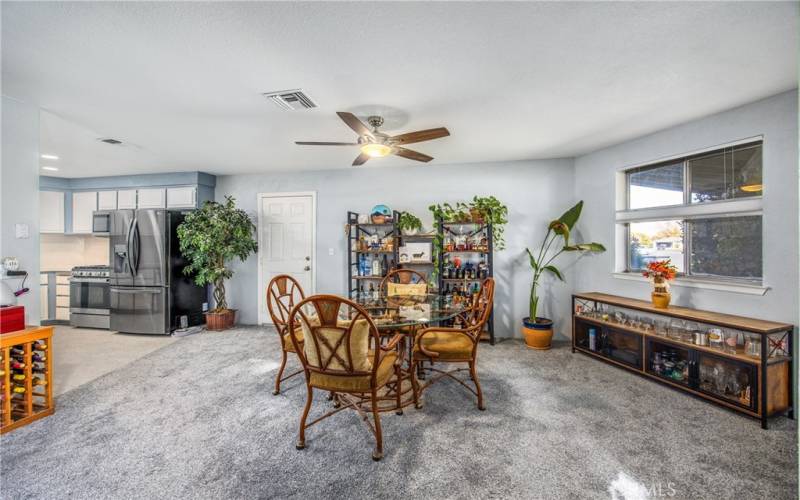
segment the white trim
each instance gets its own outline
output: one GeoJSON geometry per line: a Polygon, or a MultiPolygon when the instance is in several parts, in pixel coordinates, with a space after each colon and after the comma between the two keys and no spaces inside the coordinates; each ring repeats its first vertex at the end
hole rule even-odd
{"type": "Polygon", "coordinates": [[[616,211],[616,222],[621,223],[635,221],[645,221],[679,219],[686,219],[702,217],[715,217],[741,215],[757,215],[761,213],[764,199],[760,196],[730,200],[699,203],[688,205],[677,205],[616,211]]]}
{"type": "Polygon", "coordinates": [[[734,147],[742,144],[746,144],[751,142],[764,141],[764,135],[759,135],[748,138],[741,139],[726,143],[707,147],[692,151],[651,160],[635,164],[619,167],[615,170],[619,172],[624,172],[631,169],[642,167],[655,165],[669,161],[697,155],[725,148],[734,147]]]}
{"type": "Polygon", "coordinates": [[[283,192],[257,193],[257,225],[259,248],[259,252],[257,253],[258,279],[257,285],[258,289],[257,294],[259,298],[258,311],[258,318],[259,324],[272,324],[271,319],[267,313],[261,309],[265,299],[265,291],[261,285],[263,280],[263,271],[261,262],[262,236],[261,211],[263,200],[267,198],[290,197],[303,197],[310,196],[312,204],[312,230],[311,253],[311,290],[305,290],[306,296],[316,295],[317,245],[317,191],[301,191],[299,192],[283,192]]]}
{"type": "MultiPolygon", "coordinates": [[[[688,277],[679,277],[672,282],[671,286],[705,289],[752,295],[763,296],[771,288],[766,286],[751,284],[711,280],[704,280],[688,277]]],[[[644,282],[650,281],[639,273],[625,272],[616,272],[611,275],[617,279],[644,282]]]]}

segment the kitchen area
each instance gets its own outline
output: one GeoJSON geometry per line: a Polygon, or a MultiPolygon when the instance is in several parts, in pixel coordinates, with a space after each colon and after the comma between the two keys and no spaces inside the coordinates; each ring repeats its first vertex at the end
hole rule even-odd
{"type": "Polygon", "coordinates": [[[66,179],[46,176],[40,177],[40,296],[42,324],[55,326],[54,351],[56,379],[55,394],[65,392],[176,340],[171,332],[202,324],[207,304],[207,292],[182,274],[183,262],[179,252],[176,228],[186,212],[213,198],[215,177],[199,172],[188,173],[66,179]]]}

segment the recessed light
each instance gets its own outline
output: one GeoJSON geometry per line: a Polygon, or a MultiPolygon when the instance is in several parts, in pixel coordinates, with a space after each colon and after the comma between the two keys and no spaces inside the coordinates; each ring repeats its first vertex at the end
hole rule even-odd
{"type": "Polygon", "coordinates": [[[56,171],[60,170],[56,167],[50,166],[44,166],[43,165],[42,170],[51,171],[56,171]]]}
{"type": "Polygon", "coordinates": [[[41,157],[43,159],[54,160],[58,160],[60,156],[47,154],[42,154],[41,157]]]}

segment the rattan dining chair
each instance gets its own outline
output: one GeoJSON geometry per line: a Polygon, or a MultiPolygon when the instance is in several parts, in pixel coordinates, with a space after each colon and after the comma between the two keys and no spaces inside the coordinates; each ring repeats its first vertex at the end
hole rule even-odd
{"type": "Polygon", "coordinates": [[[418,408],[422,407],[422,392],[443,377],[451,378],[463,386],[477,397],[477,405],[480,410],[485,410],[483,395],[476,369],[478,345],[480,341],[481,333],[489,319],[493,305],[494,288],[495,284],[493,278],[487,278],[481,284],[481,288],[470,307],[461,314],[461,328],[431,327],[416,334],[412,357],[412,381],[418,408]],[[466,363],[469,367],[446,371],[436,368],[435,363],[466,363]],[[419,371],[432,372],[437,373],[422,386],[417,378],[419,371]],[[469,386],[466,381],[455,375],[462,371],[469,371],[469,378],[474,383],[475,389],[469,386]],[[430,362],[430,366],[425,366],[425,362],[430,362]]]}
{"type": "MultiPolygon", "coordinates": [[[[280,383],[304,371],[301,369],[282,378],[287,362],[288,353],[297,351],[288,333],[288,323],[290,312],[297,303],[304,299],[305,295],[298,281],[290,275],[277,275],[268,283],[266,296],[267,308],[279,337],[282,354],[282,361],[275,380],[274,396],[280,394],[280,383]]],[[[301,332],[298,337],[301,346],[304,341],[301,332]]]]}
{"type": "Polygon", "coordinates": [[[393,269],[387,273],[381,282],[380,286],[380,290],[383,296],[412,295],[423,295],[427,293],[427,281],[424,275],[415,270],[409,269],[393,269]]]}
{"type": "MultiPolygon", "coordinates": [[[[306,448],[305,431],[314,424],[347,408],[356,409],[375,438],[376,446],[371,457],[377,461],[383,457],[383,445],[379,403],[381,399],[379,392],[394,380],[397,385],[401,379],[402,352],[398,354],[396,347],[403,336],[399,334],[383,345],[377,328],[367,312],[359,305],[349,300],[333,295],[314,295],[298,303],[290,313],[289,333],[306,374],[307,400],[301,417],[297,449],[306,448]],[[306,424],[313,400],[314,389],[330,392],[335,399],[334,409],[306,424]],[[368,413],[372,413],[373,423],[369,421],[368,413]]],[[[400,406],[400,393],[398,389],[395,403],[400,406]]]]}

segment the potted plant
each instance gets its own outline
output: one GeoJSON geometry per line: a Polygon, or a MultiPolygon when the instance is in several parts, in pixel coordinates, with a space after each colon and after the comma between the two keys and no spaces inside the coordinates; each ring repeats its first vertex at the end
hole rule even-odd
{"type": "Polygon", "coordinates": [[[494,247],[497,251],[505,249],[504,233],[504,226],[507,224],[508,208],[493,196],[484,197],[474,196],[472,201],[468,206],[472,221],[478,223],[488,222],[492,224],[492,231],[494,247]]]}
{"type": "Polygon", "coordinates": [[[538,290],[542,276],[546,273],[550,273],[560,280],[565,281],[563,275],[553,263],[563,252],[602,252],[606,250],[602,244],[593,242],[570,244],[570,233],[578,220],[582,211],[583,201],[580,201],[557,219],[552,221],[548,226],[548,230],[536,255],[528,248],[526,248],[533,273],[533,277],[530,295],[529,316],[523,319],[523,331],[527,347],[534,349],[546,350],[550,348],[553,332],[553,321],[548,318],[538,316],[539,295],[538,290]],[[564,240],[560,246],[552,247],[557,240],[564,240]]]}
{"type": "Polygon", "coordinates": [[[653,282],[653,290],[651,293],[651,299],[654,307],[661,309],[667,309],[671,300],[671,295],[669,291],[669,281],[675,278],[678,269],[671,263],[671,258],[666,260],[649,262],[642,274],[653,282]]]}
{"type": "Polygon", "coordinates": [[[409,212],[403,212],[398,216],[397,227],[406,235],[412,236],[417,234],[422,228],[422,223],[419,218],[409,212]]]}
{"type": "Polygon", "coordinates": [[[253,237],[256,228],[248,214],[244,211],[235,207],[235,199],[227,195],[224,204],[207,200],[201,208],[188,214],[177,230],[180,250],[189,263],[183,270],[184,274],[193,276],[195,281],[199,285],[213,284],[215,308],[205,315],[208,330],[224,330],[233,326],[235,317],[235,310],[229,310],[225,295],[225,280],[233,277],[233,270],[226,266],[226,262],[238,257],[242,262],[252,253],[257,251],[257,242],[253,237]]]}

